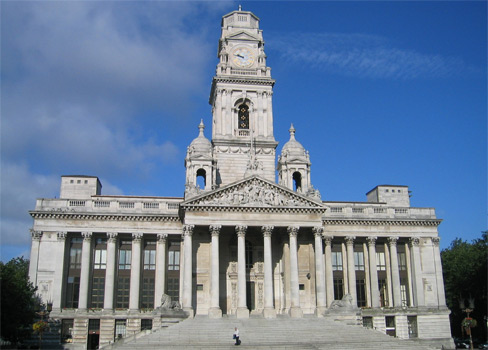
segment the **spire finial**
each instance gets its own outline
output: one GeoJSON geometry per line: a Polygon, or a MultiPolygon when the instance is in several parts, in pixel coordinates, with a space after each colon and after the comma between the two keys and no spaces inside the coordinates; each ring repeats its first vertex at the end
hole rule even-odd
{"type": "Polygon", "coordinates": [[[242,11],[242,7],[240,4],[238,7],[239,12],[240,11],[242,11]]]}
{"type": "Polygon", "coordinates": [[[205,125],[204,127],[203,119],[201,119],[201,121],[198,127],[200,131],[199,136],[204,136],[204,131],[205,125]]]}
{"type": "Polygon", "coordinates": [[[290,139],[295,139],[295,129],[292,123],[291,126],[289,130],[290,134],[290,139]]]}

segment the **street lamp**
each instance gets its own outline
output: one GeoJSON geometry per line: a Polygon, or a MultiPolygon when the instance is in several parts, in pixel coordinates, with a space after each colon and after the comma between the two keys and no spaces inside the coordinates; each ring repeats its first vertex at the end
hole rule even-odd
{"type": "Polygon", "coordinates": [[[469,308],[468,306],[466,309],[464,301],[461,296],[460,301],[460,306],[461,310],[467,314],[467,317],[463,319],[462,324],[463,329],[467,331],[465,332],[469,335],[470,339],[470,350],[474,350],[473,342],[472,337],[472,333],[471,328],[477,327],[476,326],[476,320],[470,317],[470,313],[474,311],[474,300],[475,299],[470,296],[468,300],[469,304],[469,308]]]}

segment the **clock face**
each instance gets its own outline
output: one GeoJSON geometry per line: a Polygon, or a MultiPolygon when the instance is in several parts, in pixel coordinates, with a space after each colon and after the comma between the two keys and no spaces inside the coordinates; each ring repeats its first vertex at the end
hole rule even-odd
{"type": "Polygon", "coordinates": [[[243,47],[239,47],[234,50],[232,54],[232,60],[235,65],[241,67],[247,67],[251,66],[254,62],[254,55],[250,49],[243,47]]]}

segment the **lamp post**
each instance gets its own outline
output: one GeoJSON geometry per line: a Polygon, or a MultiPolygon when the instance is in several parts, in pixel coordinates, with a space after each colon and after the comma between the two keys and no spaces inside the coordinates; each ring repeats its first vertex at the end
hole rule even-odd
{"type": "Polygon", "coordinates": [[[472,337],[472,333],[471,328],[474,328],[476,325],[476,320],[470,318],[470,313],[474,311],[474,300],[475,299],[470,296],[468,300],[469,302],[469,307],[466,308],[463,300],[461,296],[460,301],[460,306],[461,310],[467,314],[467,316],[462,322],[462,327],[467,331],[465,332],[469,335],[470,341],[470,350],[474,350],[473,342],[472,337]]]}
{"type": "Polygon", "coordinates": [[[33,327],[35,332],[39,334],[39,349],[41,349],[42,345],[42,335],[44,331],[48,328],[48,323],[44,321],[44,315],[45,317],[46,315],[49,320],[49,315],[52,310],[52,302],[48,302],[46,306],[46,307],[47,308],[35,313],[41,317],[41,320],[35,323],[33,327]]]}

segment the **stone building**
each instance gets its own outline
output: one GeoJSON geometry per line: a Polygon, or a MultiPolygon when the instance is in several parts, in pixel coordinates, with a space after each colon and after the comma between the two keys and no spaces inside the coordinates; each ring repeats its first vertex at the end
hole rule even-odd
{"type": "Polygon", "coordinates": [[[37,200],[35,210],[30,212],[33,219],[30,277],[45,302],[52,304],[51,317],[61,321],[61,340],[82,348],[106,344],[118,337],[133,334],[143,329],[161,327],[162,314],[155,311],[164,293],[178,302],[189,317],[196,315],[248,317],[257,314],[271,319],[282,313],[297,318],[309,313],[321,317],[336,314],[357,319],[364,325],[401,338],[429,339],[448,344],[450,340],[449,311],[446,307],[437,227],[440,223],[433,208],[411,208],[408,186],[379,185],[367,193],[365,202],[324,201],[312,185],[310,154],[295,138],[295,129],[291,125],[289,138],[276,159],[277,142],[273,132],[273,80],[266,59],[263,37],[258,18],[252,12],[237,10],[222,17],[222,32],[218,47],[218,62],[211,88],[209,103],[212,107],[212,136],[210,141],[204,134],[204,123],[200,122],[198,135],[189,145],[185,160],[186,174],[184,197],[104,196],[99,178],[92,176],[61,176],[60,198],[37,200]]]}

